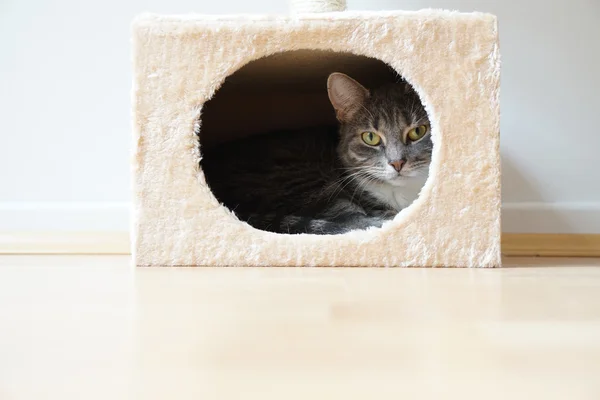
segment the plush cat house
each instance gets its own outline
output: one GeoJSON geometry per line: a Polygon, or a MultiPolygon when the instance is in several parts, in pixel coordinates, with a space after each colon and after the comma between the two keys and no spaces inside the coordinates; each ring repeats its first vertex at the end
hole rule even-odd
{"type": "Polygon", "coordinates": [[[134,60],[134,184],[133,251],[136,266],[349,266],[500,267],[499,59],[497,21],[493,15],[432,10],[413,12],[345,12],[343,1],[298,1],[291,16],[141,16],[133,24],[134,60]],[[252,228],[215,199],[199,165],[204,146],[271,129],[299,127],[304,124],[326,123],[334,113],[327,102],[325,81],[328,73],[342,70],[368,87],[392,73],[400,75],[419,92],[430,118],[434,147],[429,177],[418,199],[381,228],[350,232],[342,235],[277,234],[252,228]]]}

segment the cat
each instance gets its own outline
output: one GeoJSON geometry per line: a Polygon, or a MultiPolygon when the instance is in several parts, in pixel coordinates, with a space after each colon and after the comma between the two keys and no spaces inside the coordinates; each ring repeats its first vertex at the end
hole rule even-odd
{"type": "Polygon", "coordinates": [[[354,230],[378,227],[409,205],[417,196],[427,178],[432,150],[429,119],[418,95],[410,85],[404,82],[387,84],[370,91],[349,76],[335,71],[327,78],[327,89],[339,126],[260,134],[221,145],[203,154],[201,164],[208,184],[217,199],[250,225],[258,229],[280,233],[339,234],[354,230]]]}

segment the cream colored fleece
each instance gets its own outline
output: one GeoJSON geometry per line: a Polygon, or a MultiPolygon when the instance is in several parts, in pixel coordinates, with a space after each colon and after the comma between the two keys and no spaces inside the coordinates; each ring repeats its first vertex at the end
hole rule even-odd
{"type": "Polygon", "coordinates": [[[435,10],[414,12],[347,12],[278,17],[235,16],[221,17],[195,15],[170,17],[144,15],[135,21],[133,27],[134,57],[134,200],[133,235],[134,261],[136,265],[287,266],[409,266],[500,267],[499,56],[496,17],[485,14],[466,14],[435,10]],[[256,230],[239,220],[213,197],[199,168],[201,150],[194,130],[204,103],[212,97],[227,77],[252,60],[284,51],[313,49],[352,53],[380,59],[404,76],[419,92],[431,119],[434,148],[430,176],[419,198],[384,227],[334,236],[300,235],[282,235],[256,230]]]}

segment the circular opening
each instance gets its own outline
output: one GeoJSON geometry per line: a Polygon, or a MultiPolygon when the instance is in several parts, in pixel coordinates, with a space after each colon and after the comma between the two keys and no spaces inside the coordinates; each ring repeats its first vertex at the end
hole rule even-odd
{"type": "Polygon", "coordinates": [[[214,97],[204,105],[200,123],[201,165],[206,181],[216,198],[241,220],[258,229],[287,234],[341,234],[353,230],[379,227],[416,199],[427,178],[433,146],[429,119],[417,92],[391,68],[380,60],[351,54],[311,50],[300,50],[280,53],[250,62],[227,78],[214,97]]]}

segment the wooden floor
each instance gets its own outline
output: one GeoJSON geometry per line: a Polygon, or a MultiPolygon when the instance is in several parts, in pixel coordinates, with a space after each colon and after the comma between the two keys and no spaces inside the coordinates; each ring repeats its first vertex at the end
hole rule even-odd
{"type": "Polygon", "coordinates": [[[0,399],[175,399],[179,400],[240,399],[469,399],[600,399],[600,259],[506,259],[505,268],[497,270],[425,269],[308,269],[176,268],[131,269],[127,256],[1,256],[0,261],[0,399]]]}

